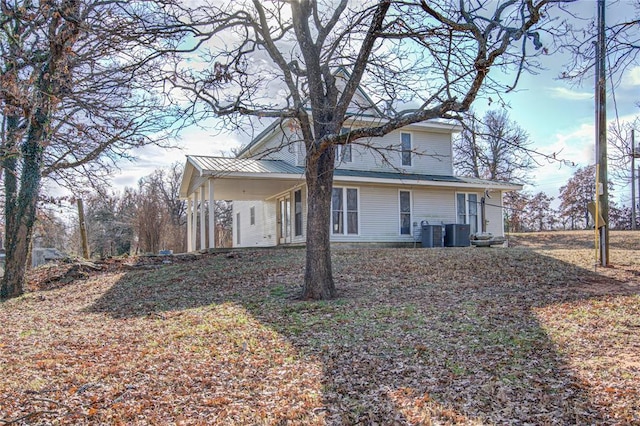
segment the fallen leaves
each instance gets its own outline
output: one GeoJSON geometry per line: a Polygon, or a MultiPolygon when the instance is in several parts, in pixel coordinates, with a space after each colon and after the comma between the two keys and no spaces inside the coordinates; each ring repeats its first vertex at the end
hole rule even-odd
{"type": "Polygon", "coordinates": [[[236,257],[202,255],[169,264],[156,264],[134,258],[108,264],[64,285],[51,279],[45,289],[0,304],[0,423],[31,424],[332,424],[627,424],[640,423],[640,377],[638,364],[640,304],[635,278],[640,267],[622,245],[611,253],[624,267],[593,271],[590,248],[549,247],[552,238],[541,234],[543,245],[535,246],[533,234],[525,247],[504,249],[383,249],[333,250],[339,298],[328,302],[302,302],[293,300],[303,282],[304,250],[247,251],[236,257]]]}

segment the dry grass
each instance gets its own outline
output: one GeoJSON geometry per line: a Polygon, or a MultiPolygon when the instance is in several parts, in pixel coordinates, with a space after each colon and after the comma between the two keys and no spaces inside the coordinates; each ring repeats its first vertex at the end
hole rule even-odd
{"type": "Polygon", "coordinates": [[[215,255],[147,270],[112,268],[50,291],[37,291],[0,304],[0,423],[24,424],[424,424],[640,424],[640,300],[638,288],[640,233],[612,233],[612,268],[594,270],[590,233],[514,235],[511,248],[391,249],[334,250],[334,273],[340,294],[337,300],[315,303],[295,301],[303,274],[304,250],[245,251],[238,257],[215,255]]]}

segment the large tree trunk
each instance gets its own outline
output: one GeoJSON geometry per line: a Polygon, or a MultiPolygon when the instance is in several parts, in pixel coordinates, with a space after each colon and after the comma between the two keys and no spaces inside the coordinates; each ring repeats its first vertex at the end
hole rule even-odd
{"type": "Polygon", "coordinates": [[[39,142],[44,140],[47,117],[39,111],[34,116],[23,149],[24,158],[20,183],[19,196],[16,197],[17,188],[15,175],[17,160],[6,162],[5,179],[6,202],[5,206],[6,228],[6,246],[5,271],[0,288],[0,299],[16,297],[22,294],[24,290],[26,268],[29,260],[31,241],[36,215],[36,209],[41,178],[41,169],[43,158],[43,151],[39,142]]]}
{"type": "Polygon", "coordinates": [[[330,299],[336,296],[336,292],[332,274],[330,243],[331,204],[334,163],[333,146],[321,154],[316,161],[308,164],[306,170],[306,179],[308,190],[308,200],[306,248],[306,266],[305,279],[302,298],[308,300],[330,299]]]}

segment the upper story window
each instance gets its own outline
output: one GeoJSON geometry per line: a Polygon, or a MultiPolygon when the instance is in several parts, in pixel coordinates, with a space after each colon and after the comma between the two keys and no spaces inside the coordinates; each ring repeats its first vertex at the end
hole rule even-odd
{"type": "MultiPolygon", "coordinates": [[[[338,145],[336,152],[336,161],[343,163],[352,163],[352,149],[351,144],[346,144],[344,145],[338,145]]],[[[348,133],[351,129],[344,127],[341,130],[341,134],[348,133]]]]}
{"type": "Polygon", "coordinates": [[[401,161],[403,166],[412,166],[412,145],[411,134],[402,132],[401,135],[401,161]]]}

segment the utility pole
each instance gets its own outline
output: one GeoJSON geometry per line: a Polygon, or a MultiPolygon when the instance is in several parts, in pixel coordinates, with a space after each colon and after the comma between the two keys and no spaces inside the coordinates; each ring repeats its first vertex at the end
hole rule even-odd
{"type": "Polygon", "coordinates": [[[597,18],[598,32],[596,48],[596,91],[595,95],[596,111],[596,159],[598,166],[596,180],[596,205],[605,223],[598,223],[598,211],[595,212],[596,232],[599,232],[599,242],[600,264],[605,267],[609,265],[609,248],[608,215],[609,211],[608,188],[606,125],[606,73],[605,67],[606,63],[605,34],[605,0],[598,0],[597,7],[597,18]]]}
{"type": "Polygon", "coordinates": [[[632,129],[631,132],[631,198],[632,220],[631,229],[636,231],[636,193],[635,170],[635,160],[636,156],[635,143],[635,129],[632,129]]]}

